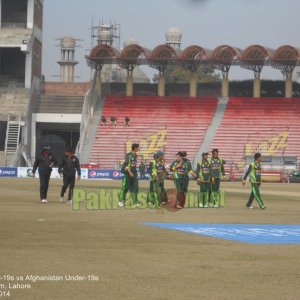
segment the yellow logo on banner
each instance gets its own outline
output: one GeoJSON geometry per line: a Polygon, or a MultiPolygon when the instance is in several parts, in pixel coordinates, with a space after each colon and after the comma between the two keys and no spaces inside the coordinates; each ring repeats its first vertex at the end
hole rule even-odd
{"type": "MultiPolygon", "coordinates": [[[[287,146],[287,140],[289,135],[289,131],[285,131],[278,134],[265,139],[261,140],[256,144],[256,143],[249,144],[245,144],[244,149],[244,156],[252,156],[254,153],[259,152],[263,155],[268,156],[270,156],[278,154],[282,155],[285,150],[287,146]]],[[[238,163],[238,167],[242,168],[243,167],[245,166],[245,160],[244,158],[238,163]]]]}
{"type": "MultiPolygon", "coordinates": [[[[140,150],[139,155],[143,156],[143,159],[151,159],[153,158],[153,154],[158,150],[162,150],[162,149],[166,144],[166,140],[167,130],[162,130],[152,135],[150,135],[142,139],[138,142],[140,146],[140,150]]],[[[126,144],[126,153],[130,152],[132,143],[131,141],[127,141],[126,144]]]]}
{"type": "Polygon", "coordinates": [[[252,155],[256,152],[259,152],[264,155],[273,155],[278,153],[282,154],[282,152],[286,149],[287,145],[287,141],[289,133],[287,132],[282,132],[277,135],[259,141],[257,145],[251,144],[246,144],[244,148],[244,154],[247,156],[252,155]]]}

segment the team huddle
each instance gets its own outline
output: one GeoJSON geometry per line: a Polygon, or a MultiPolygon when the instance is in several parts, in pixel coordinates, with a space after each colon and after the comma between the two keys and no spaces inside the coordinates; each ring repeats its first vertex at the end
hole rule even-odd
{"type": "MultiPolygon", "coordinates": [[[[212,207],[216,208],[225,205],[224,192],[220,190],[220,184],[221,178],[225,176],[225,171],[224,166],[226,162],[219,155],[218,149],[212,149],[212,158],[209,158],[209,152],[202,153],[202,160],[198,162],[196,170],[194,171],[185,151],[180,151],[176,154],[176,158],[167,169],[165,164],[163,152],[157,151],[150,162],[148,170],[150,181],[149,191],[147,197],[147,204],[159,207],[168,203],[168,199],[166,191],[164,187],[164,178],[173,179],[177,191],[175,208],[180,209],[184,208],[190,177],[196,179],[200,188],[198,200],[198,206],[202,208],[212,207]]],[[[139,150],[139,144],[132,144],[132,151],[126,155],[121,171],[123,175],[119,200],[119,206],[124,206],[127,192],[131,193],[132,207],[141,206],[137,199],[138,191],[137,158],[139,150]]],[[[249,174],[252,190],[248,201],[246,207],[252,209],[252,203],[255,198],[260,208],[264,209],[265,207],[259,191],[261,180],[261,168],[260,164],[261,158],[261,153],[256,153],[254,157],[254,162],[250,164],[248,169],[243,178],[242,184],[244,185],[249,174]]]]}
{"type": "MultiPolygon", "coordinates": [[[[213,207],[217,208],[225,205],[224,192],[220,190],[220,181],[225,175],[225,171],[224,166],[226,162],[219,155],[218,149],[213,149],[211,159],[208,152],[202,153],[202,158],[197,164],[196,170],[194,171],[185,151],[179,151],[176,155],[176,159],[167,167],[164,161],[164,154],[161,150],[155,152],[147,170],[150,177],[150,184],[146,201],[148,206],[160,207],[169,203],[168,196],[164,186],[164,180],[167,179],[173,180],[176,191],[176,199],[175,208],[180,209],[184,208],[189,184],[190,178],[194,178],[199,186],[198,201],[197,206],[201,208],[213,207]]],[[[131,207],[137,207],[141,205],[138,200],[139,185],[138,181],[137,164],[137,160],[139,149],[139,144],[133,143],[131,150],[126,156],[121,168],[121,172],[123,175],[118,202],[119,206],[124,206],[126,201],[126,195],[130,191],[131,201],[131,207]]],[[[58,165],[58,172],[63,178],[63,184],[60,195],[60,201],[64,203],[64,194],[69,187],[68,197],[68,201],[72,202],[73,192],[75,185],[76,173],[79,180],[81,173],[79,161],[71,148],[66,148],[64,157],[58,165]]],[[[47,203],[47,194],[52,167],[58,163],[51,153],[49,147],[44,147],[40,155],[36,160],[33,167],[33,177],[35,177],[36,170],[39,169],[40,187],[40,198],[42,203],[47,203]]],[[[249,175],[252,189],[246,207],[251,209],[254,198],[261,209],[265,208],[259,189],[261,182],[261,154],[257,152],[254,156],[254,160],[249,166],[243,178],[242,183],[244,186],[249,175]]]]}
{"type": "MultiPolygon", "coordinates": [[[[209,153],[202,153],[202,160],[198,162],[196,171],[193,171],[191,163],[185,151],[180,151],[176,154],[176,158],[167,169],[164,160],[164,155],[161,151],[157,151],[150,162],[148,170],[150,178],[150,185],[147,199],[147,203],[156,207],[167,204],[168,200],[164,185],[164,178],[173,179],[177,191],[175,208],[180,209],[184,208],[186,194],[188,190],[190,177],[195,178],[200,187],[199,198],[199,207],[218,207],[224,204],[224,195],[220,191],[220,178],[225,175],[224,166],[225,162],[219,155],[218,149],[212,150],[212,157],[208,159],[209,153]]],[[[120,196],[119,201],[119,206],[124,206],[126,198],[126,194],[129,190],[131,194],[133,206],[139,206],[137,199],[138,190],[137,167],[137,155],[139,148],[139,144],[133,144],[131,152],[127,154],[121,170],[124,175],[122,181],[120,196]]]]}

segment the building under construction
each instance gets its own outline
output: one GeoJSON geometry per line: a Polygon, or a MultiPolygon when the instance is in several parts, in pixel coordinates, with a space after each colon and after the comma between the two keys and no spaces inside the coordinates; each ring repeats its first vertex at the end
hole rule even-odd
{"type": "Polygon", "coordinates": [[[42,30],[43,0],[1,0],[0,3],[0,76],[0,137],[1,135],[0,148],[1,152],[0,161],[2,165],[9,163],[17,150],[20,142],[28,147],[28,149],[18,149],[24,152],[24,156],[26,160],[31,141],[31,120],[32,104],[35,97],[39,92],[41,77],[42,41],[42,30]]]}

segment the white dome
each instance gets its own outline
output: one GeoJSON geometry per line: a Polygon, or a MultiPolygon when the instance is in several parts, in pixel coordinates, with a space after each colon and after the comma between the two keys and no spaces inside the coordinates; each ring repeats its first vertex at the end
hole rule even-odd
{"type": "Polygon", "coordinates": [[[166,33],[165,32],[166,42],[168,44],[180,44],[181,42],[182,37],[182,33],[180,29],[176,27],[170,27],[166,33]]]}
{"type": "Polygon", "coordinates": [[[134,38],[132,37],[130,38],[129,38],[123,42],[123,48],[127,47],[127,46],[135,44],[135,45],[139,45],[138,41],[134,38]]]}

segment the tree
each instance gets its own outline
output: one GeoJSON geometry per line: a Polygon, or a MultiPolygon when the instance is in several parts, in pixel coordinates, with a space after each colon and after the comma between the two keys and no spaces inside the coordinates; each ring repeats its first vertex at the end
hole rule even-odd
{"type": "MultiPolygon", "coordinates": [[[[188,83],[190,79],[191,73],[191,71],[185,68],[184,68],[177,66],[172,65],[168,66],[165,72],[165,82],[168,83],[188,83]]],[[[196,80],[200,83],[207,82],[213,82],[220,81],[221,79],[219,74],[215,73],[215,71],[212,67],[206,66],[200,66],[197,70],[197,76],[198,80],[196,80]]],[[[159,78],[158,74],[154,74],[153,78],[153,82],[158,82],[158,78],[159,78]]]]}

